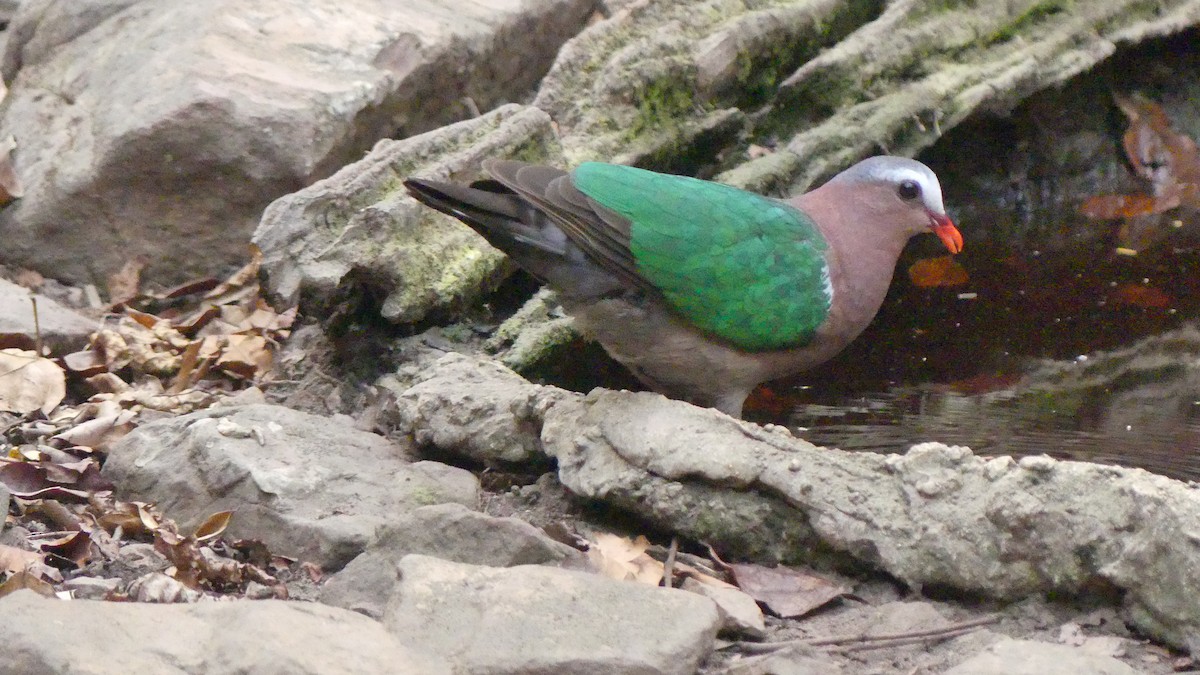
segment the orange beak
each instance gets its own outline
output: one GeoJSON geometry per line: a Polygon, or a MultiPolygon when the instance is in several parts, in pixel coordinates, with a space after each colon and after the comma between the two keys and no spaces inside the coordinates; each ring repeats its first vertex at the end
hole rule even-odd
{"type": "Polygon", "coordinates": [[[939,237],[945,246],[952,254],[956,254],[962,251],[963,247],[963,240],[961,234],[949,217],[943,214],[929,212],[930,223],[932,231],[939,237]]]}

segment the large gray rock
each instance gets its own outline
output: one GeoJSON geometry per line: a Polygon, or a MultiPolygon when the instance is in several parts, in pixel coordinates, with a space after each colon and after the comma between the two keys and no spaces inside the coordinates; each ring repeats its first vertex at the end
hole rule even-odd
{"type": "Polygon", "coordinates": [[[579,551],[551,539],[539,529],[517,518],[498,518],[470,510],[459,504],[444,504],[419,508],[407,514],[398,522],[382,527],[375,542],[323,585],[320,597],[322,602],[354,610],[375,618],[381,617],[387,601],[400,577],[396,564],[407,554],[421,554],[455,562],[496,567],[537,564],[569,566],[583,569],[587,561],[579,551]]]}
{"type": "MultiPolygon", "coordinates": [[[[933,585],[1012,599],[1043,593],[1082,593],[1102,582],[1121,591],[1127,619],[1147,634],[1182,647],[1200,630],[1200,543],[1178,536],[1200,518],[1200,495],[1188,485],[1140,470],[1036,457],[983,459],[964,448],[931,443],[915,446],[902,456],[818,448],[777,427],[764,428],[654,394],[597,390],[586,397],[555,395],[553,405],[546,405],[538,434],[543,450],[556,458],[561,482],[577,495],[627,509],[661,527],[745,557],[783,561],[832,557],[843,563],[857,561],[885,571],[914,587],[933,585]]],[[[442,378],[440,400],[450,401],[482,389],[479,377],[442,378]]],[[[437,361],[426,383],[443,373],[466,371],[456,359],[437,361]]],[[[481,406],[463,426],[494,413],[481,406]]],[[[490,398],[501,408],[521,392],[490,398]]],[[[449,416],[429,414],[420,419],[449,420],[449,416]]],[[[429,438],[455,438],[444,431],[429,438]]],[[[521,431],[539,427],[533,419],[521,431]]]]}
{"type": "MultiPolygon", "coordinates": [[[[764,4],[701,1],[651,0],[629,4],[566,43],[533,103],[551,113],[562,129],[564,150],[570,163],[599,158],[662,166],[690,166],[698,153],[703,161],[749,142],[779,147],[778,151],[749,161],[721,175],[723,181],[764,191],[795,192],[871,153],[912,154],[932,144],[946,131],[978,111],[1006,111],[1036,91],[1052,88],[1114,54],[1116,47],[1182,31],[1200,22],[1200,1],[1166,0],[1149,13],[1140,0],[1075,0],[1068,6],[1036,0],[995,3],[965,3],[925,0],[902,2],[846,2],[839,0],[794,0],[764,4]]],[[[722,160],[737,163],[736,150],[722,160]]]]}
{"type": "Polygon", "coordinates": [[[154,604],[77,601],[65,602],[22,590],[0,600],[0,614],[6,626],[5,645],[0,652],[0,672],[47,675],[124,675],[130,673],[154,673],[158,675],[212,675],[254,673],[258,675],[379,675],[404,674],[421,675],[451,672],[444,663],[403,647],[376,622],[352,612],[319,604],[276,601],[203,602],[195,604],[154,604]]]}
{"type": "Polygon", "coordinates": [[[38,333],[46,345],[57,355],[81,348],[86,344],[91,333],[99,329],[99,321],[84,316],[48,297],[34,293],[19,285],[0,279],[0,334],[17,334],[32,337],[38,333]],[[31,299],[36,300],[37,321],[34,320],[34,308],[31,299]]]}
{"type": "Polygon", "coordinates": [[[426,505],[454,502],[475,506],[478,500],[478,480],[469,472],[434,462],[410,462],[401,447],[377,435],[355,429],[349,418],[328,419],[268,404],[219,408],[150,423],[135,430],[113,447],[102,472],[116,484],[122,497],[156,502],[166,515],[191,526],[217,510],[236,510],[227,533],[234,536],[261,539],[276,553],[296,556],[336,570],[365,549],[379,526],[402,519],[407,511],[426,505]]]}
{"type": "Polygon", "coordinates": [[[337,313],[350,297],[378,296],[383,318],[398,323],[418,322],[434,311],[456,309],[493,287],[513,269],[501,254],[465,225],[423,206],[407,195],[400,181],[412,175],[468,182],[480,177],[479,161],[495,156],[556,163],[562,162],[550,117],[538,109],[513,105],[504,106],[487,114],[409,139],[380,141],[367,156],[326,179],[271,203],[254,235],[254,242],[263,252],[263,268],[268,276],[268,289],[288,305],[302,300],[305,312],[319,317],[337,313]]]}
{"type": "Polygon", "coordinates": [[[637,674],[664,673],[692,674],[711,648],[720,623],[714,603],[693,593],[609,579],[591,574],[537,566],[493,568],[453,563],[413,554],[400,560],[401,584],[386,609],[384,624],[401,643],[450,662],[456,671],[480,674],[503,674],[567,672],[578,675],[617,673],[637,674]]]}
{"type": "Polygon", "coordinates": [[[15,261],[46,274],[80,283],[103,279],[135,254],[148,256],[147,279],[175,282],[243,261],[247,238],[269,201],[332,174],[383,138],[422,132],[527,94],[548,67],[560,44],[579,30],[592,10],[593,0],[512,0],[466,3],[450,0],[406,4],[382,0],[267,0],[250,4],[236,0],[125,2],[116,0],[39,0],[17,16],[4,61],[8,76],[16,72],[0,118],[0,137],[16,136],[15,169],[25,185],[25,197],[0,211],[1,262],[15,261]]]}

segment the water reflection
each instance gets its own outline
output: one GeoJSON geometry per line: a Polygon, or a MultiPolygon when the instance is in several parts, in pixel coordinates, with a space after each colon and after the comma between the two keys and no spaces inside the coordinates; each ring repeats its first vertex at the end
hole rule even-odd
{"type": "Polygon", "coordinates": [[[1200,391],[1174,391],[1164,397],[1140,398],[1098,389],[1081,395],[1045,390],[1018,390],[985,394],[967,394],[932,386],[902,387],[883,393],[837,400],[797,400],[788,423],[799,436],[815,444],[848,450],[900,452],[917,443],[936,440],[949,444],[970,446],[975,454],[1020,456],[1045,454],[1058,458],[1140,467],[1159,474],[1186,480],[1200,480],[1200,391]]]}

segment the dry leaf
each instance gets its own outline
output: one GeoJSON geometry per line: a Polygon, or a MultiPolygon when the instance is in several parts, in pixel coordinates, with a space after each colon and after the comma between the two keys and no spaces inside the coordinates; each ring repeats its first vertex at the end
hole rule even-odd
{"type": "Polygon", "coordinates": [[[179,581],[161,572],[152,572],[133,581],[128,588],[128,594],[130,598],[138,602],[167,604],[172,603],[188,603],[197,601],[203,597],[202,593],[187,587],[179,581]]]}
{"type": "Polygon", "coordinates": [[[662,564],[645,553],[649,546],[648,540],[643,536],[639,536],[634,540],[607,533],[598,533],[587,551],[588,558],[602,575],[619,580],[632,580],[657,586],[662,579],[664,571],[662,564]]]}
{"type": "Polygon", "coordinates": [[[249,379],[269,370],[272,362],[272,356],[267,339],[256,335],[228,335],[227,340],[227,346],[216,362],[217,366],[243,377],[249,379]]]}
{"type": "Polygon", "coordinates": [[[4,544],[0,544],[0,571],[10,574],[25,570],[31,566],[42,562],[44,557],[41,553],[30,551],[4,544]]]}
{"type": "Polygon", "coordinates": [[[196,541],[201,542],[216,538],[222,534],[228,526],[234,511],[219,511],[211,515],[195,529],[192,536],[196,541]]]}
{"type": "Polygon", "coordinates": [[[89,420],[76,425],[53,437],[53,438],[74,445],[84,446],[100,450],[106,450],[136,427],[134,420],[137,416],[134,412],[126,410],[89,420]]]}
{"type": "Polygon", "coordinates": [[[919,260],[909,267],[908,272],[909,277],[913,284],[921,288],[938,287],[949,287],[963,285],[969,281],[969,277],[966,271],[952,256],[947,255],[934,258],[928,258],[919,260]]]}
{"type": "Polygon", "coordinates": [[[794,569],[783,567],[770,568],[751,564],[733,564],[731,569],[738,587],[781,618],[794,618],[809,613],[833,600],[849,593],[849,589],[833,584],[826,580],[794,569]]]}
{"type": "Polygon", "coordinates": [[[102,355],[98,352],[89,348],[84,350],[70,353],[62,357],[62,362],[70,372],[75,373],[84,378],[91,377],[106,371],[106,364],[102,355]]]}
{"type": "Polygon", "coordinates": [[[40,548],[46,553],[72,562],[78,567],[83,567],[92,558],[92,543],[90,534],[83,531],[73,531],[57,539],[38,543],[40,548]]]}
{"type": "Polygon", "coordinates": [[[115,306],[129,302],[140,294],[140,275],[150,260],[144,255],[139,255],[125,262],[122,268],[108,277],[107,282],[110,303],[115,306]]]}
{"type": "Polygon", "coordinates": [[[65,372],[52,361],[38,356],[35,352],[16,349],[0,349],[0,409],[21,414],[39,410],[48,415],[65,397],[65,372]]]}
{"type": "Polygon", "coordinates": [[[28,589],[47,597],[54,597],[55,593],[52,585],[39,577],[35,572],[23,570],[13,574],[0,585],[0,598],[22,589],[28,589]]]}

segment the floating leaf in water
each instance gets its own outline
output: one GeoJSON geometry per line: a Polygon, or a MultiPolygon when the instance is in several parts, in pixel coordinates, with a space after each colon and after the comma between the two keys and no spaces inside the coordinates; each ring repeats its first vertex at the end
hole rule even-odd
{"type": "Polygon", "coordinates": [[[1131,305],[1148,308],[1157,308],[1164,309],[1170,307],[1175,300],[1165,292],[1151,286],[1140,284],[1127,284],[1117,288],[1113,294],[1113,299],[1120,304],[1131,305]]]}
{"type": "Polygon", "coordinates": [[[947,255],[934,258],[928,258],[919,260],[909,267],[908,272],[909,277],[913,284],[921,288],[938,287],[950,287],[966,284],[969,280],[969,276],[965,269],[951,256],[947,255]]]}
{"type": "Polygon", "coordinates": [[[1179,206],[1179,194],[1156,196],[1142,194],[1118,195],[1096,195],[1085,200],[1078,211],[1085,217],[1100,220],[1131,218],[1136,216],[1160,213],[1179,206]]]}

